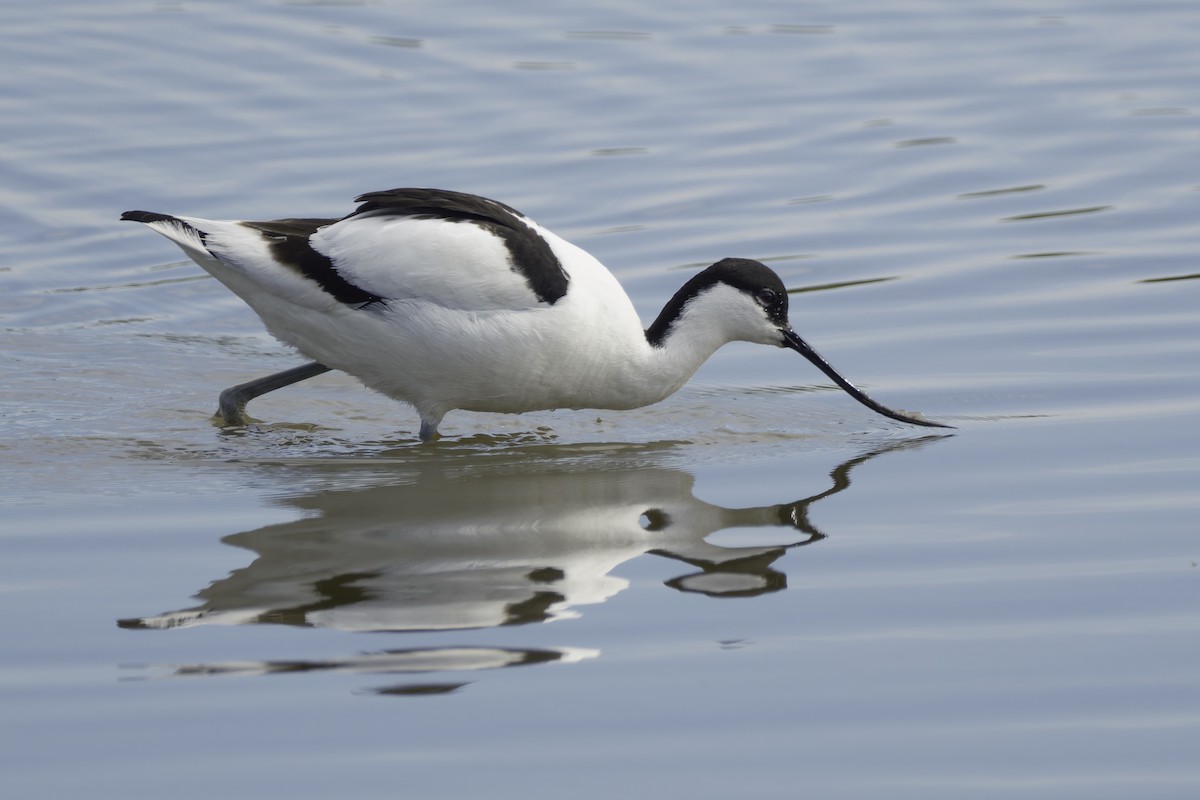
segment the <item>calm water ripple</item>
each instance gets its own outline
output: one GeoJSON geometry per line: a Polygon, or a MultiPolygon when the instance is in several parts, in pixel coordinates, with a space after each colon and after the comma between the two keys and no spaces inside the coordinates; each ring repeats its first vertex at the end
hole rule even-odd
{"type": "Polygon", "coordinates": [[[0,6],[0,481],[5,713],[0,760],[9,794],[34,797],[393,796],[540,796],[553,784],[580,798],[633,795],[907,797],[1193,798],[1200,783],[1194,744],[1200,731],[1200,542],[1196,529],[1200,413],[1197,146],[1200,142],[1200,6],[1190,2],[806,4],[463,2],[47,0],[0,6]],[[641,411],[448,416],[437,447],[417,445],[415,414],[331,373],[257,402],[258,423],[235,431],[211,423],[220,388],[298,363],[238,300],[159,239],[115,220],[128,207],[234,218],[344,214],[356,193],[404,185],[445,187],[494,196],[523,210],[608,263],[649,320],[688,274],[726,255],[768,260],[791,289],[796,330],[880,401],[957,424],[956,434],[933,438],[870,415],[804,366],[766,348],[726,347],[677,397],[641,411]]]}

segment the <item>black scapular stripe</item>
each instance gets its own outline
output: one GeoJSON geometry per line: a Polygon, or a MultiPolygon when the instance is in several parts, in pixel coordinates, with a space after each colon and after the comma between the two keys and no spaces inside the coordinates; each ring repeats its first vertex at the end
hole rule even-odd
{"type": "Polygon", "coordinates": [[[341,275],[330,258],[311,247],[310,238],[318,229],[339,221],[335,219],[292,218],[269,221],[241,223],[260,232],[268,242],[274,259],[291,267],[316,282],[341,303],[362,308],[386,299],[350,282],[341,275]]]}
{"type": "Polygon", "coordinates": [[[522,276],[539,301],[552,305],[566,294],[569,280],[560,262],[545,239],[522,221],[520,213],[505,204],[475,195],[445,190],[422,188],[402,188],[364,194],[355,199],[362,204],[347,218],[363,214],[392,214],[417,218],[432,218],[476,224],[501,239],[509,252],[511,268],[522,276]]]}

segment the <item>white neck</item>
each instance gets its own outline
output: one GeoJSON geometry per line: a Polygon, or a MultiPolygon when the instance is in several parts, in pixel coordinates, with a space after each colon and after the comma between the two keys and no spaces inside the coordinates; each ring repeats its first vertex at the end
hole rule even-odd
{"type": "Polygon", "coordinates": [[[651,344],[644,334],[640,335],[630,357],[615,367],[618,374],[608,376],[612,386],[618,387],[622,396],[629,396],[630,408],[656,402],[680,389],[721,346],[733,341],[756,341],[765,343],[759,320],[747,325],[746,312],[747,300],[744,294],[728,286],[718,285],[689,300],[677,317],[672,321],[666,334],[659,345],[651,344]]]}

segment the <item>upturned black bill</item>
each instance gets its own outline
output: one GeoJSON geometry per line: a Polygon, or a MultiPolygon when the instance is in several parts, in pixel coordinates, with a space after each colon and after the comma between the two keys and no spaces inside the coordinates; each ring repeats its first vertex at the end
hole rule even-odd
{"type": "Polygon", "coordinates": [[[783,331],[784,346],[801,354],[845,391],[865,406],[882,415],[902,422],[929,427],[952,428],[952,426],[913,416],[887,408],[872,399],[841,375],[800,337],[792,330],[783,331]]]}

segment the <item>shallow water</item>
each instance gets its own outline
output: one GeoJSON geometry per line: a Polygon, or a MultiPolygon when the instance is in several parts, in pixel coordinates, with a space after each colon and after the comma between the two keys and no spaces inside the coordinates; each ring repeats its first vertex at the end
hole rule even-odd
{"type": "Polygon", "coordinates": [[[2,489],[0,766],[13,796],[87,797],[574,795],[917,797],[1194,797],[1200,785],[1200,538],[1200,271],[1197,267],[1200,11],[1193,3],[645,4],[314,2],[50,2],[0,7],[0,350],[2,489]],[[159,236],[115,219],[128,208],[235,218],[344,214],[357,193],[403,185],[442,186],[501,198],[593,252],[619,276],[646,320],[694,270],[728,254],[768,261],[790,286],[796,330],[879,401],[959,426],[942,436],[872,416],[789,352],[729,345],[676,397],[640,411],[448,416],[437,446],[418,445],[414,413],[333,374],[255,401],[249,428],[225,431],[210,422],[219,389],[299,361],[262,331],[254,315],[159,236]]]}

